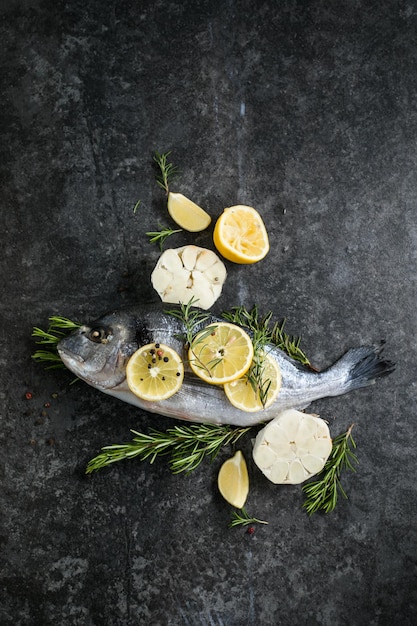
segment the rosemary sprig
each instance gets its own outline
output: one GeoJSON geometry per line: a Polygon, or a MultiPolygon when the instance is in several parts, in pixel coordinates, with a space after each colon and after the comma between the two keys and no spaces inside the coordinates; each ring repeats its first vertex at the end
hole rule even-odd
{"type": "Polygon", "coordinates": [[[131,442],[124,444],[117,444],[103,447],[102,452],[88,463],[85,473],[89,474],[115,462],[130,458],[138,457],[141,461],[148,459],[152,464],[158,456],[171,455],[169,464],[171,471],[175,474],[183,472],[189,473],[197,468],[206,456],[212,460],[216,457],[221,448],[229,444],[233,444],[249,431],[251,427],[234,428],[229,426],[206,424],[193,424],[185,426],[176,426],[163,432],[152,429],[146,434],[131,430],[135,436],[131,442]]]}
{"type": "Polygon", "coordinates": [[[179,308],[165,311],[168,314],[178,319],[183,323],[185,328],[183,336],[179,337],[185,342],[187,346],[191,346],[193,342],[198,327],[210,318],[209,314],[200,309],[195,308],[199,300],[193,296],[187,304],[181,304],[179,308]]]}
{"type": "Polygon", "coordinates": [[[49,319],[49,325],[46,331],[38,327],[33,327],[32,336],[37,338],[36,344],[48,347],[44,349],[36,350],[32,357],[35,361],[43,363],[52,363],[45,369],[65,368],[58,354],[57,349],[58,342],[65,336],[81,325],[65,317],[57,316],[51,316],[49,319]]]}
{"type": "Polygon", "coordinates": [[[159,168],[160,172],[156,179],[158,185],[163,189],[164,189],[167,195],[169,194],[169,185],[172,181],[172,180],[178,176],[178,168],[174,166],[171,162],[170,164],[167,160],[171,152],[161,153],[155,152],[153,159],[159,168]]]}
{"type": "Polygon", "coordinates": [[[232,511],[232,519],[229,525],[230,528],[238,526],[245,526],[257,523],[266,525],[269,523],[267,522],[251,516],[247,512],[245,508],[243,508],[239,511],[232,511]]]}
{"type": "Polygon", "coordinates": [[[201,352],[197,350],[208,336],[210,336],[217,328],[216,324],[211,324],[201,331],[199,328],[210,316],[201,310],[195,307],[198,300],[193,296],[187,304],[181,304],[179,309],[170,310],[165,312],[179,319],[183,322],[185,329],[184,333],[181,338],[190,349],[193,356],[193,362],[197,367],[203,369],[209,376],[211,370],[221,361],[221,357],[214,359],[207,364],[202,361],[200,357],[201,352]]]}
{"type": "Polygon", "coordinates": [[[272,336],[269,326],[269,322],[272,315],[272,312],[260,319],[256,304],[250,312],[243,306],[235,307],[229,312],[224,312],[223,316],[230,321],[248,329],[252,332],[252,341],[254,350],[254,354],[251,367],[245,376],[251,385],[255,394],[257,393],[262,406],[265,407],[271,383],[271,380],[264,377],[264,349],[267,343],[272,340],[272,336]]]}
{"type": "Polygon", "coordinates": [[[167,238],[173,234],[177,233],[182,232],[182,229],[171,229],[167,227],[165,228],[160,225],[158,225],[161,230],[159,231],[149,231],[145,233],[150,239],[150,243],[158,243],[161,251],[162,251],[164,242],[167,238]]]}
{"type": "Polygon", "coordinates": [[[307,497],[303,506],[309,515],[311,515],[321,509],[328,513],[334,510],[337,502],[339,492],[344,498],[348,498],[341,484],[340,477],[342,471],[347,470],[356,471],[354,464],[359,463],[353,451],[356,447],[351,432],[353,427],[353,423],[347,431],[334,439],[331,453],[322,471],[319,475],[319,480],[308,483],[302,488],[307,497]]]}
{"type": "Polygon", "coordinates": [[[268,312],[264,316],[260,316],[257,305],[254,305],[252,309],[248,310],[243,306],[233,307],[231,311],[224,312],[223,316],[231,322],[250,329],[253,333],[258,332],[263,344],[271,343],[288,354],[292,358],[299,361],[304,364],[310,365],[310,361],[299,346],[300,342],[300,338],[293,337],[284,332],[285,319],[281,324],[276,323],[271,327],[272,312],[268,312]]]}

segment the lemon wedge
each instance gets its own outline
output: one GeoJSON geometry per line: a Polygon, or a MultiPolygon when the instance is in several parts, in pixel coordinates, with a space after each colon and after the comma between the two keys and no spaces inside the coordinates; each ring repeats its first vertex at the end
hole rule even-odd
{"type": "Polygon", "coordinates": [[[190,232],[198,232],[207,228],[211,222],[211,219],[210,215],[195,203],[182,194],[178,193],[169,192],[167,205],[168,211],[172,219],[182,228],[190,232]]]}
{"type": "Polygon", "coordinates": [[[332,450],[332,441],[327,423],[317,416],[291,409],[285,411],[265,426],[257,435],[253,450],[253,458],[255,463],[269,480],[277,484],[299,484],[318,473],[322,470],[332,450]]]}
{"type": "Polygon", "coordinates": [[[184,370],[183,363],[178,353],[171,348],[163,344],[155,343],[143,346],[132,355],[127,364],[126,371],[127,382],[130,389],[137,396],[144,400],[151,401],[159,401],[167,399],[176,393],[180,388],[182,384],[184,375],[184,370]]]}
{"type": "Polygon", "coordinates": [[[248,371],[253,359],[253,345],[250,337],[242,328],[227,322],[220,322],[206,327],[196,335],[189,349],[189,364],[195,374],[208,383],[221,385],[241,377],[248,371]]]}
{"type": "Polygon", "coordinates": [[[270,354],[260,356],[262,369],[261,384],[262,389],[267,390],[266,395],[266,402],[262,404],[260,396],[259,389],[255,390],[250,381],[251,371],[253,376],[256,364],[252,363],[251,367],[246,375],[241,378],[225,384],[224,389],[228,400],[237,408],[247,412],[256,412],[267,408],[273,404],[279,393],[281,386],[282,378],[279,366],[275,359],[270,354]]]}
{"type": "Polygon", "coordinates": [[[227,502],[238,509],[242,509],[246,501],[249,490],[249,480],[246,462],[241,451],[237,451],[234,456],[226,460],[221,467],[218,476],[218,487],[221,494],[227,502]]]}
{"type": "Polygon", "coordinates": [[[260,214],[252,207],[241,205],[237,205],[225,209],[216,222],[213,235],[213,240],[217,249],[223,257],[230,261],[241,264],[251,264],[259,261],[265,257],[269,250],[269,241],[266,229],[260,214]]]}

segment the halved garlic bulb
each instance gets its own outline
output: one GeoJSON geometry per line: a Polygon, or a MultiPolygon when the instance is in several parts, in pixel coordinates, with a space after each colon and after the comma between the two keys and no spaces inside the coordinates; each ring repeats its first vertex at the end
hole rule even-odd
{"type": "Polygon", "coordinates": [[[151,275],[151,280],[154,288],[158,293],[163,302],[187,304],[194,297],[196,306],[205,309],[209,309],[221,294],[223,284],[226,278],[226,269],[224,264],[213,251],[193,245],[188,245],[175,249],[167,249],[160,257],[151,275]]]}
{"type": "Polygon", "coordinates": [[[301,483],[322,470],[332,450],[332,441],[327,423],[317,416],[291,409],[285,411],[266,425],[257,435],[253,450],[253,458],[255,463],[269,480],[277,484],[297,484],[301,483]]]}

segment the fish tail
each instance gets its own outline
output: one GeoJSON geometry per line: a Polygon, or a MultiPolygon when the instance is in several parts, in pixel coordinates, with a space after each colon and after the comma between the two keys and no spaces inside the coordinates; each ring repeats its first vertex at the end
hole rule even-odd
{"type": "Polygon", "coordinates": [[[383,345],[379,346],[364,346],[357,348],[350,349],[338,362],[335,366],[347,368],[347,376],[345,380],[346,391],[350,391],[368,386],[375,383],[377,379],[387,375],[394,371],[396,365],[392,362],[382,357],[383,345]]]}

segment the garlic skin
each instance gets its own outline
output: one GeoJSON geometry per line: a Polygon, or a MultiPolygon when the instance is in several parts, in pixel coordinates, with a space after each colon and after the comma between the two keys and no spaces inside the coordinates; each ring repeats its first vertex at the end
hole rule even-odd
{"type": "Polygon", "coordinates": [[[275,484],[300,484],[322,470],[332,450],[332,441],[327,423],[317,416],[291,409],[285,411],[265,426],[258,434],[255,441],[253,451],[253,458],[255,463],[268,479],[275,484]]]}
{"type": "Polygon", "coordinates": [[[210,308],[219,297],[227,274],[225,266],[218,256],[211,250],[192,245],[188,245],[175,249],[168,249],[162,253],[151,275],[152,284],[163,302],[181,304],[186,304],[194,297],[196,306],[206,310],[210,308]]]}

